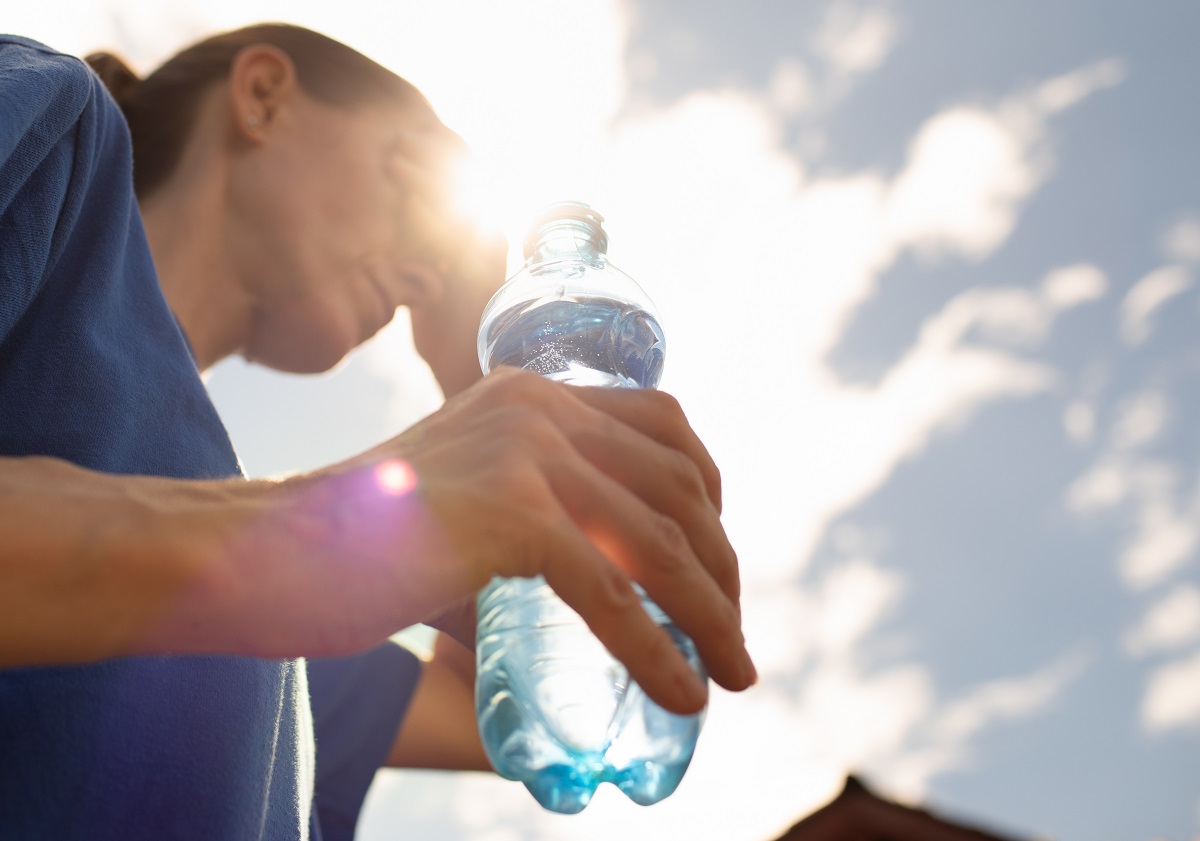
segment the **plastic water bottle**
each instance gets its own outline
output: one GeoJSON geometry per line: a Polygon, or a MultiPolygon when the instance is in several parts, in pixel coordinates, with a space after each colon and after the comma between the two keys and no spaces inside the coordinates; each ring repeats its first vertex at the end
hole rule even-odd
{"type": "MultiPolygon", "coordinates": [[[[612,783],[638,804],[650,805],[673,793],[691,760],[705,712],[685,717],[669,713],[650,700],[571,609],[540,578],[495,578],[478,596],[476,708],[480,735],[492,765],[504,778],[522,781],[541,805],[554,812],[577,813],[586,807],[600,783],[612,783]]],[[[484,311],[479,336],[479,357],[485,373],[499,365],[518,366],[567,383],[645,388],[657,387],[664,363],[664,337],[648,297],[632,279],[606,261],[607,239],[600,214],[581,203],[562,203],[548,208],[533,226],[524,243],[525,266],[498,291],[484,311]]],[[[650,617],[665,629],[700,677],[707,677],[694,645],[643,592],[642,603],[650,617]]]]}

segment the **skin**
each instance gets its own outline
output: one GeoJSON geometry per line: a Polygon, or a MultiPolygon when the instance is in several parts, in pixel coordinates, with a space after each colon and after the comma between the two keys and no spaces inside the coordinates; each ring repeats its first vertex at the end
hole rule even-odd
{"type": "MultiPolygon", "coordinates": [[[[234,61],[228,82],[210,90],[178,171],[140,205],[164,291],[204,368],[233,353],[288,371],[324,371],[388,322],[398,307],[409,308],[416,345],[448,395],[443,407],[399,436],[343,463],[280,481],[190,481],[97,474],[48,458],[0,459],[0,665],[75,663],[138,653],[219,652],[275,657],[347,654],[363,650],[411,623],[430,623],[469,649],[474,644],[473,595],[495,575],[543,575],[657,702],[680,714],[699,710],[708,694],[662,631],[645,616],[631,583],[637,580],[695,642],[713,680],[732,691],[748,688],[756,677],[740,631],[737,559],[720,524],[720,474],[674,399],[662,393],[563,386],[524,372],[502,370],[480,380],[473,351],[479,313],[503,274],[503,251],[491,240],[462,252],[462,231],[449,222],[438,186],[461,144],[425,107],[376,106],[345,110],[318,103],[301,90],[288,57],[266,46],[246,48],[234,61]],[[399,464],[417,478],[415,487],[397,492],[378,477],[399,464]]],[[[390,760],[434,767],[483,767],[473,725],[463,726],[470,653],[440,642],[390,760]]]]}

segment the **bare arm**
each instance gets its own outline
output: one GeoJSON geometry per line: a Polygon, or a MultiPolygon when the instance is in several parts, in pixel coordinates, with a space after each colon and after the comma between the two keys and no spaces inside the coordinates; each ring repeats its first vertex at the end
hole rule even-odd
{"type": "Polygon", "coordinates": [[[408,624],[429,621],[470,646],[475,629],[461,606],[493,576],[544,576],[656,701],[678,712],[696,711],[706,694],[664,632],[644,614],[631,582],[637,580],[695,641],[715,681],[733,690],[746,688],[754,679],[740,631],[737,562],[719,521],[719,475],[672,399],[654,392],[569,387],[510,369],[491,375],[394,440],[343,464],[281,482],[191,481],[96,474],[45,458],[6,459],[0,465],[0,659],[5,665],[76,662],[145,652],[222,652],[265,656],[332,655],[361,651],[408,624]]]}
{"type": "Polygon", "coordinates": [[[174,525],[195,507],[237,505],[238,486],[203,486],[146,478],[116,477],[90,472],[54,458],[0,458],[0,652],[0,666],[85,662],[156,648],[150,632],[191,591],[202,586],[209,573],[204,553],[189,545],[174,525]]]}

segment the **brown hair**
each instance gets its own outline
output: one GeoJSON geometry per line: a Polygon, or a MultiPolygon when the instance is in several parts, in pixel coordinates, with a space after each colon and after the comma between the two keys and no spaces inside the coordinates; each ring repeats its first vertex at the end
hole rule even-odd
{"type": "Polygon", "coordinates": [[[228,77],[234,59],[240,51],[251,45],[268,44],[286,53],[295,66],[298,83],[311,96],[333,106],[352,107],[372,101],[424,102],[423,96],[409,83],[348,46],[313,31],[289,24],[260,24],[211,36],[181,51],[142,80],[119,57],[107,52],[94,53],[85,59],[101,79],[123,111],[132,135],[135,190],[140,197],[150,194],[168,178],[178,164],[191,131],[202,95],[214,84],[228,77]]]}

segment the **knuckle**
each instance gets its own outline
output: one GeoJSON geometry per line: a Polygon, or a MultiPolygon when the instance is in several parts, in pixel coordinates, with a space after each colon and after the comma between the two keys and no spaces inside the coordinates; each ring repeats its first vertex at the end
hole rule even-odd
{"type": "Polygon", "coordinates": [[[556,448],[562,440],[562,433],[552,419],[542,413],[524,406],[517,402],[510,402],[497,407],[491,414],[489,421],[490,433],[494,440],[505,450],[513,448],[526,455],[535,455],[549,448],[556,448]]]}
{"type": "Polygon", "coordinates": [[[548,580],[552,575],[557,579],[568,577],[575,579],[582,573],[587,577],[586,596],[588,611],[588,623],[596,632],[609,636],[617,634],[628,625],[631,612],[635,610],[641,611],[640,598],[631,581],[619,568],[608,563],[599,563],[584,570],[574,567],[571,561],[556,557],[547,561],[553,565],[553,570],[547,573],[548,580]]]}
{"type": "Polygon", "coordinates": [[[523,403],[532,387],[532,382],[535,376],[524,370],[509,366],[501,366],[492,371],[487,378],[489,396],[494,400],[502,404],[523,403]]]}
{"type": "Polygon", "coordinates": [[[681,405],[677,398],[667,392],[654,390],[647,393],[654,395],[651,399],[655,402],[658,411],[667,416],[671,416],[674,421],[686,423],[686,419],[681,405]]]}
{"type": "Polygon", "coordinates": [[[673,469],[676,483],[691,497],[707,498],[707,483],[704,475],[699,466],[685,454],[676,450],[673,457],[674,464],[673,469]]]}
{"type": "Polygon", "coordinates": [[[656,540],[663,550],[655,553],[655,562],[661,568],[676,569],[683,565],[688,557],[692,555],[691,545],[687,534],[683,527],[675,520],[664,515],[657,515],[654,520],[654,532],[656,540]]]}
{"type": "Polygon", "coordinates": [[[609,612],[616,616],[626,615],[632,609],[640,609],[640,598],[632,583],[628,577],[616,567],[607,565],[602,568],[606,571],[602,577],[603,592],[609,607],[609,612]]]}
{"type": "Polygon", "coordinates": [[[551,518],[543,512],[536,509],[531,511],[528,520],[522,523],[521,530],[506,560],[517,577],[532,578],[545,572],[547,559],[545,555],[545,535],[554,528],[551,518]]]}
{"type": "Polygon", "coordinates": [[[524,455],[530,459],[539,460],[548,456],[561,460],[569,447],[562,429],[551,419],[542,414],[532,413],[521,431],[524,455]]]}

